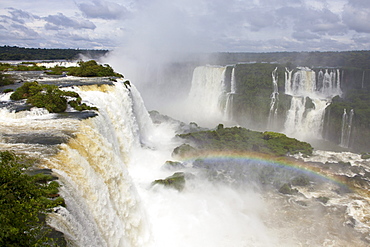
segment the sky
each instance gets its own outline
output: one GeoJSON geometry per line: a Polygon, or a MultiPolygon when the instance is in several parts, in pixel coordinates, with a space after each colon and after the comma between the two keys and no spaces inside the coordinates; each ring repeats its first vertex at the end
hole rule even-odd
{"type": "Polygon", "coordinates": [[[4,45],[39,48],[106,49],[129,48],[140,50],[168,50],[178,52],[256,52],[287,51],[325,51],[370,50],[370,0],[364,0],[89,0],[0,0],[0,45],[4,45]]]}

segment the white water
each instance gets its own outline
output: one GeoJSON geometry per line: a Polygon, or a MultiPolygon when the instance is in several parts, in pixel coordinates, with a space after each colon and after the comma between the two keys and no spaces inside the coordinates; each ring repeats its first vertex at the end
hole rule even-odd
{"type": "Polygon", "coordinates": [[[269,114],[268,119],[268,129],[272,129],[272,130],[276,129],[276,125],[277,113],[278,109],[277,104],[279,99],[278,96],[279,96],[278,89],[278,84],[277,66],[272,73],[272,75],[273,91],[270,97],[271,98],[269,114]]]}
{"type": "Polygon", "coordinates": [[[192,120],[199,124],[205,126],[214,126],[223,120],[225,104],[225,91],[224,78],[226,67],[214,66],[201,66],[196,68],[193,73],[192,84],[186,104],[189,106],[189,110],[188,114],[192,116],[191,122],[192,120]]]}
{"type": "MultiPolygon", "coordinates": [[[[233,67],[232,70],[231,74],[230,87],[230,92],[226,93],[226,102],[224,112],[224,118],[226,121],[231,120],[233,120],[234,108],[234,97],[237,91],[237,88],[235,74],[235,67],[233,67]]],[[[224,76],[224,81],[226,81],[225,74],[224,76]]]]}
{"type": "Polygon", "coordinates": [[[328,70],[322,71],[319,72],[318,78],[316,81],[316,74],[313,70],[306,68],[299,68],[294,74],[290,71],[286,69],[285,93],[292,96],[291,105],[288,111],[284,127],[284,132],[289,135],[303,140],[314,139],[321,139],[322,137],[323,124],[325,112],[325,108],[330,104],[332,98],[337,95],[341,95],[339,70],[333,70],[329,72],[328,70]]]}
{"type": "Polygon", "coordinates": [[[341,135],[340,146],[345,148],[349,148],[352,129],[352,123],[354,114],[354,110],[352,108],[349,114],[349,117],[346,111],[346,109],[345,108],[342,117],[342,122],[341,135]]]}
{"type": "Polygon", "coordinates": [[[81,121],[79,131],[75,132],[76,137],[66,144],[62,144],[60,153],[48,161],[46,166],[52,169],[59,177],[62,184],[61,196],[65,199],[68,211],[62,209],[50,217],[49,221],[52,226],[66,234],[68,241],[74,246],[144,246],[150,242],[150,230],[138,194],[127,169],[132,155],[133,149],[140,146],[140,142],[148,140],[146,132],[150,131],[151,124],[147,112],[139,108],[143,106],[137,96],[136,89],[132,86],[129,92],[122,83],[116,83],[114,87],[110,86],[93,86],[76,88],[77,92],[88,102],[99,107],[99,116],[81,121]]]}
{"type": "MultiPolygon", "coordinates": [[[[273,191],[266,194],[247,183],[237,188],[222,182],[211,181],[198,169],[191,168],[191,163],[183,170],[194,174],[195,178],[187,181],[184,191],[180,192],[160,186],[151,187],[151,181],[172,175],[174,171],[161,168],[164,162],[170,159],[173,148],[179,145],[174,138],[176,126],[166,123],[154,126],[149,117],[139,93],[133,85],[129,91],[121,82],[113,86],[87,86],[67,88],[78,92],[86,103],[99,107],[99,116],[85,120],[67,119],[54,119],[55,115],[36,109],[28,113],[10,113],[4,110],[0,113],[1,132],[8,135],[23,133],[27,134],[40,133],[62,136],[67,134],[73,137],[68,143],[52,147],[19,143],[6,143],[0,138],[2,148],[12,147],[14,151],[22,147],[25,152],[34,153],[34,157],[41,157],[44,166],[51,168],[59,177],[62,185],[60,194],[66,201],[67,209],[59,208],[49,219],[50,224],[64,233],[71,246],[148,246],[152,247],[183,246],[314,246],[366,246],[353,239],[352,229],[341,226],[342,216],[331,215],[331,210],[336,212],[335,200],[344,205],[351,203],[348,209],[361,223],[361,216],[365,223],[368,205],[361,198],[349,202],[347,197],[341,200],[337,194],[327,211],[314,198],[315,193],[321,195],[334,194],[335,187],[318,192],[304,192],[311,197],[297,199],[293,197],[281,195],[273,191]],[[308,200],[308,207],[300,206],[295,200],[308,200]],[[49,148],[54,150],[48,153],[49,148]]],[[[222,72],[215,75],[222,77],[222,72]]]]}

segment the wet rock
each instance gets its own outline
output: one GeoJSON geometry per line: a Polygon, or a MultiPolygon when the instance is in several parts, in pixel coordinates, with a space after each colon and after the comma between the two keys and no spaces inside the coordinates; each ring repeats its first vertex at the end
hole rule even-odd
{"type": "Polygon", "coordinates": [[[152,182],[152,186],[156,185],[157,184],[163,185],[166,187],[172,188],[178,190],[178,191],[182,191],[184,189],[185,185],[185,173],[183,172],[176,172],[171,176],[164,179],[159,179],[152,182]]]}
{"type": "Polygon", "coordinates": [[[176,170],[183,169],[185,167],[183,163],[176,161],[166,161],[164,165],[163,164],[163,168],[170,170],[176,170]]]}
{"type": "Polygon", "coordinates": [[[296,177],[291,180],[291,184],[295,186],[308,186],[310,184],[310,180],[305,176],[298,176],[296,177]]]}
{"type": "Polygon", "coordinates": [[[297,194],[298,192],[298,190],[294,188],[291,187],[291,184],[287,183],[286,183],[282,185],[278,191],[283,194],[290,194],[288,195],[297,194]]]}

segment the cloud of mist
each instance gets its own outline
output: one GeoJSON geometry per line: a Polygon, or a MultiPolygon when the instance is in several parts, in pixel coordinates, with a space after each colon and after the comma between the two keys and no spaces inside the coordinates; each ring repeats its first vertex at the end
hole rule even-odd
{"type": "Polygon", "coordinates": [[[118,71],[123,74],[136,85],[143,97],[146,104],[149,109],[158,108],[169,102],[168,98],[178,97],[176,93],[182,94],[183,97],[187,92],[188,88],[180,87],[174,88],[175,83],[182,86],[186,84],[190,85],[192,69],[189,72],[190,78],[181,78],[173,74],[170,68],[174,63],[183,62],[189,58],[189,54],[211,51],[214,48],[212,42],[202,29],[206,26],[200,24],[198,18],[200,13],[194,14],[194,9],[189,10],[189,6],[197,6],[203,2],[198,3],[193,0],[186,2],[179,0],[170,1],[160,0],[154,1],[140,1],[131,14],[131,19],[125,20],[125,24],[120,39],[121,46],[113,51],[107,59],[110,64],[118,71]]]}

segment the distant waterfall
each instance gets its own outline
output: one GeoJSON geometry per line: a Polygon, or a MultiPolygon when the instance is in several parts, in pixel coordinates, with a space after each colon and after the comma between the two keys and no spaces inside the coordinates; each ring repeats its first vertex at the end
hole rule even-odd
{"type": "Polygon", "coordinates": [[[339,70],[332,70],[319,71],[317,78],[317,80],[315,71],[308,68],[299,68],[294,74],[286,68],[285,79],[285,93],[292,96],[291,105],[288,111],[286,120],[284,126],[284,132],[290,135],[301,138],[322,138],[323,121],[326,107],[330,104],[330,100],[335,96],[341,94],[339,70]]]}
{"type": "Polygon", "coordinates": [[[203,120],[220,122],[223,119],[225,110],[226,100],[225,75],[226,67],[216,66],[201,66],[196,68],[193,73],[192,84],[188,98],[187,103],[190,107],[191,114],[196,117],[196,121],[201,121],[203,120]]]}
{"type": "Polygon", "coordinates": [[[345,108],[342,116],[342,120],[341,137],[340,146],[344,147],[345,148],[349,148],[350,143],[350,139],[352,130],[352,123],[354,114],[354,110],[352,108],[349,114],[349,117],[346,111],[346,109],[345,108]]]}
{"type": "MultiPolygon", "coordinates": [[[[237,91],[235,73],[235,67],[233,67],[232,70],[231,74],[230,87],[230,93],[229,91],[226,95],[226,102],[225,106],[224,115],[228,121],[233,119],[233,111],[234,101],[234,97],[237,91]]],[[[226,81],[226,78],[225,79],[226,81]]]]}
{"type": "Polygon", "coordinates": [[[138,101],[136,89],[132,85],[129,90],[121,83],[116,83],[115,86],[85,86],[76,89],[83,99],[99,107],[99,115],[90,119],[82,120],[74,138],[67,143],[61,145],[61,151],[55,156],[51,157],[46,166],[52,169],[57,174],[62,185],[60,193],[66,202],[67,208],[61,208],[49,217],[49,223],[58,230],[64,233],[68,242],[73,246],[145,246],[150,238],[150,230],[146,223],[145,214],[142,209],[135,187],[126,169],[131,157],[132,149],[148,138],[142,133],[151,126],[151,122],[143,105],[138,101]]]}
{"type": "Polygon", "coordinates": [[[268,128],[271,129],[275,129],[276,127],[277,112],[278,108],[278,104],[277,104],[279,99],[278,96],[279,96],[278,89],[278,84],[277,66],[272,73],[272,75],[273,91],[270,97],[271,98],[269,114],[268,121],[268,128]]]}

